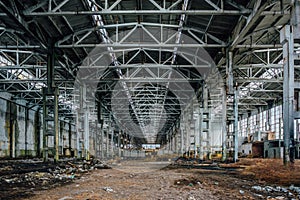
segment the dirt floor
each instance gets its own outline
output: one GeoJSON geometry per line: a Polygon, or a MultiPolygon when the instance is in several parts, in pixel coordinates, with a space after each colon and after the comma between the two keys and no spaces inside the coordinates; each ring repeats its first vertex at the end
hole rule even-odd
{"type": "Polygon", "coordinates": [[[15,162],[0,162],[0,189],[0,199],[26,199],[30,200],[51,199],[65,200],[70,199],[90,200],[97,199],[170,199],[199,200],[216,199],[300,199],[300,162],[298,159],[293,166],[283,166],[282,160],[266,159],[241,159],[238,163],[232,164],[223,164],[215,162],[199,163],[186,161],[182,162],[167,162],[163,161],[157,162],[125,161],[116,163],[112,163],[112,170],[99,161],[93,163],[64,161],[58,165],[50,164],[45,164],[39,161],[15,162]]]}

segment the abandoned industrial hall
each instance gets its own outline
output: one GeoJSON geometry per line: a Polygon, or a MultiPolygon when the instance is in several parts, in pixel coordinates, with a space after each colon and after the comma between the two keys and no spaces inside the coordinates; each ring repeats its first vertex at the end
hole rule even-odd
{"type": "Polygon", "coordinates": [[[300,199],[300,0],[64,0],[0,0],[0,199],[26,199],[30,200],[49,199],[65,200],[70,199],[128,199],[172,199],[195,200],[220,199],[300,199]]]}

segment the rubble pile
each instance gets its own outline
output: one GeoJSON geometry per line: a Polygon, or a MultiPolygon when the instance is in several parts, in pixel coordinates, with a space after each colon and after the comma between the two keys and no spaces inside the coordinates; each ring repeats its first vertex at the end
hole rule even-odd
{"type": "Polygon", "coordinates": [[[63,160],[56,164],[52,162],[45,163],[40,160],[22,160],[0,161],[0,186],[2,190],[0,194],[0,199],[14,199],[17,197],[23,197],[27,195],[31,192],[35,190],[44,190],[58,186],[64,184],[71,182],[75,179],[79,178],[85,173],[87,173],[92,170],[103,169],[110,169],[110,167],[101,161],[97,159],[93,159],[89,161],[81,160],[63,160]],[[14,193],[10,193],[12,189],[14,189],[14,193]]]}
{"type": "Polygon", "coordinates": [[[175,164],[181,165],[184,164],[198,164],[203,162],[202,160],[195,158],[188,158],[184,157],[180,157],[176,159],[174,163],[175,164]]]}
{"type": "Polygon", "coordinates": [[[300,187],[296,187],[293,185],[289,186],[291,187],[287,187],[275,186],[276,187],[268,186],[261,186],[257,185],[259,186],[253,186],[251,187],[251,191],[253,191],[255,195],[255,196],[263,198],[267,196],[267,199],[272,199],[275,195],[275,199],[299,199],[300,197],[300,187]]]}

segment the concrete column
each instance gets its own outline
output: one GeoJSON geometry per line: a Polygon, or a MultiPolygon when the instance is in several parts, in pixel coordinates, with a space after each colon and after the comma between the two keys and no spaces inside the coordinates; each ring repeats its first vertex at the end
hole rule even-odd
{"type": "Polygon", "coordinates": [[[293,35],[292,26],[287,25],[282,28],[280,38],[283,45],[283,62],[284,72],[283,95],[283,122],[284,128],[283,126],[284,142],[284,164],[289,164],[290,162],[294,162],[294,151],[293,153],[294,147],[294,112],[293,108],[294,104],[294,60],[293,56],[294,48],[293,35]]]}

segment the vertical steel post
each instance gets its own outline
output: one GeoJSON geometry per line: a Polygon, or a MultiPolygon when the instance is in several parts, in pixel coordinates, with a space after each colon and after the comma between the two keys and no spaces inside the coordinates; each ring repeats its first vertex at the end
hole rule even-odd
{"type": "Polygon", "coordinates": [[[26,105],[25,110],[25,155],[27,158],[28,154],[28,129],[29,113],[29,109],[26,105]]]}
{"type": "Polygon", "coordinates": [[[93,141],[93,147],[95,151],[95,154],[98,158],[99,154],[99,134],[98,123],[98,119],[96,119],[95,122],[95,132],[93,136],[92,135],[93,141]]]}
{"type": "Polygon", "coordinates": [[[204,153],[203,151],[204,149],[203,144],[204,146],[204,142],[203,139],[204,141],[203,133],[204,135],[203,128],[203,110],[202,106],[199,110],[199,150],[198,148],[199,154],[199,159],[203,160],[204,158],[204,153]]]}
{"type": "Polygon", "coordinates": [[[171,153],[176,153],[176,140],[177,134],[176,121],[173,126],[173,142],[172,144],[173,148],[172,146],[173,150],[172,148],[173,152],[171,153]]]}
{"type": "Polygon", "coordinates": [[[71,154],[72,146],[72,128],[71,119],[68,124],[68,148],[71,154]]]}
{"type": "Polygon", "coordinates": [[[123,131],[119,130],[118,139],[118,156],[121,157],[121,138],[122,132],[123,131]]]}
{"type": "Polygon", "coordinates": [[[239,133],[238,126],[238,89],[237,86],[234,90],[234,162],[237,162],[238,158],[238,131],[239,133]]]}
{"type": "Polygon", "coordinates": [[[195,145],[195,159],[198,156],[200,144],[200,132],[199,128],[200,124],[200,109],[198,104],[195,104],[196,107],[195,112],[195,117],[194,121],[195,125],[194,124],[195,129],[194,130],[195,143],[194,147],[195,145]]]}
{"type": "MultiPolygon", "coordinates": [[[[184,152],[184,131],[183,127],[181,127],[180,128],[180,154],[182,155],[184,152]]],[[[182,122],[181,125],[182,126],[182,124],[185,122],[182,122]]]]}
{"type": "Polygon", "coordinates": [[[90,144],[89,135],[89,112],[87,108],[85,108],[84,111],[84,151],[85,159],[88,160],[90,159],[89,150],[89,142],[90,144]]]}
{"type": "Polygon", "coordinates": [[[185,125],[184,124],[185,132],[185,152],[187,152],[189,156],[190,144],[190,133],[188,128],[189,126],[189,122],[188,111],[186,111],[185,113],[184,111],[185,119],[184,121],[185,125]]]}
{"type": "Polygon", "coordinates": [[[54,143],[55,149],[55,156],[54,160],[56,163],[59,159],[59,129],[58,112],[58,102],[59,92],[58,88],[55,88],[54,95],[54,123],[55,139],[54,143]]]}
{"type": "Polygon", "coordinates": [[[47,113],[48,113],[46,104],[47,100],[46,98],[47,88],[43,87],[42,89],[43,101],[43,160],[45,163],[48,159],[48,140],[46,134],[47,136],[47,126],[46,121],[47,113]]]}
{"type": "Polygon", "coordinates": [[[101,135],[101,140],[100,142],[101,146],[100,144],[101,148],[101,159],[104,159],[104,133],[103,126],[102,124],[100,133],[101,135]]]}
{"type": "Polygon", "coordinates": [[[84,141],[85,145],[84,146],[85,150],[84,155],[85,153],[85,159],[88,160],[90,159],[90,153],[89,151],[90,145],[89,146],[90,142],[89,134],[90,136],[89,129],[89,110],[87,104],[86,95],[86,91],[87,89],[85,84],[84,86],[84,117],[84,141]]]}
{"type": "Polygon", "coordinates": [[[80,108],[79,108],[76,113],[76,143],[75,156],[78,158],[82,157],[80,155],[80,129],[79,124],[80,126],[80,119],[79,121],[80,115],[80,108]]]}
{"type": "Polygon", "coordinates": [[[111,148],[110,149],[111,153],[111,157],[114,157],[114,127],[112,127],[111,132],[111,148]]]}
{"type": "Polygon", "coordinates": [[[109,158],[110,157],[109,152],[109,141],[110,127],[111,129],[110,125],[112,124],[109,124],[108,129],[106,132],[106,158],[109,158]]]}
{"type": "Polygon", "coordinates": [[[178,136],[179,132],[178,134],[178,129],[177,125],[175,125],[175,129],[174,142],[174,153],[178,154],[178,136]]]}

